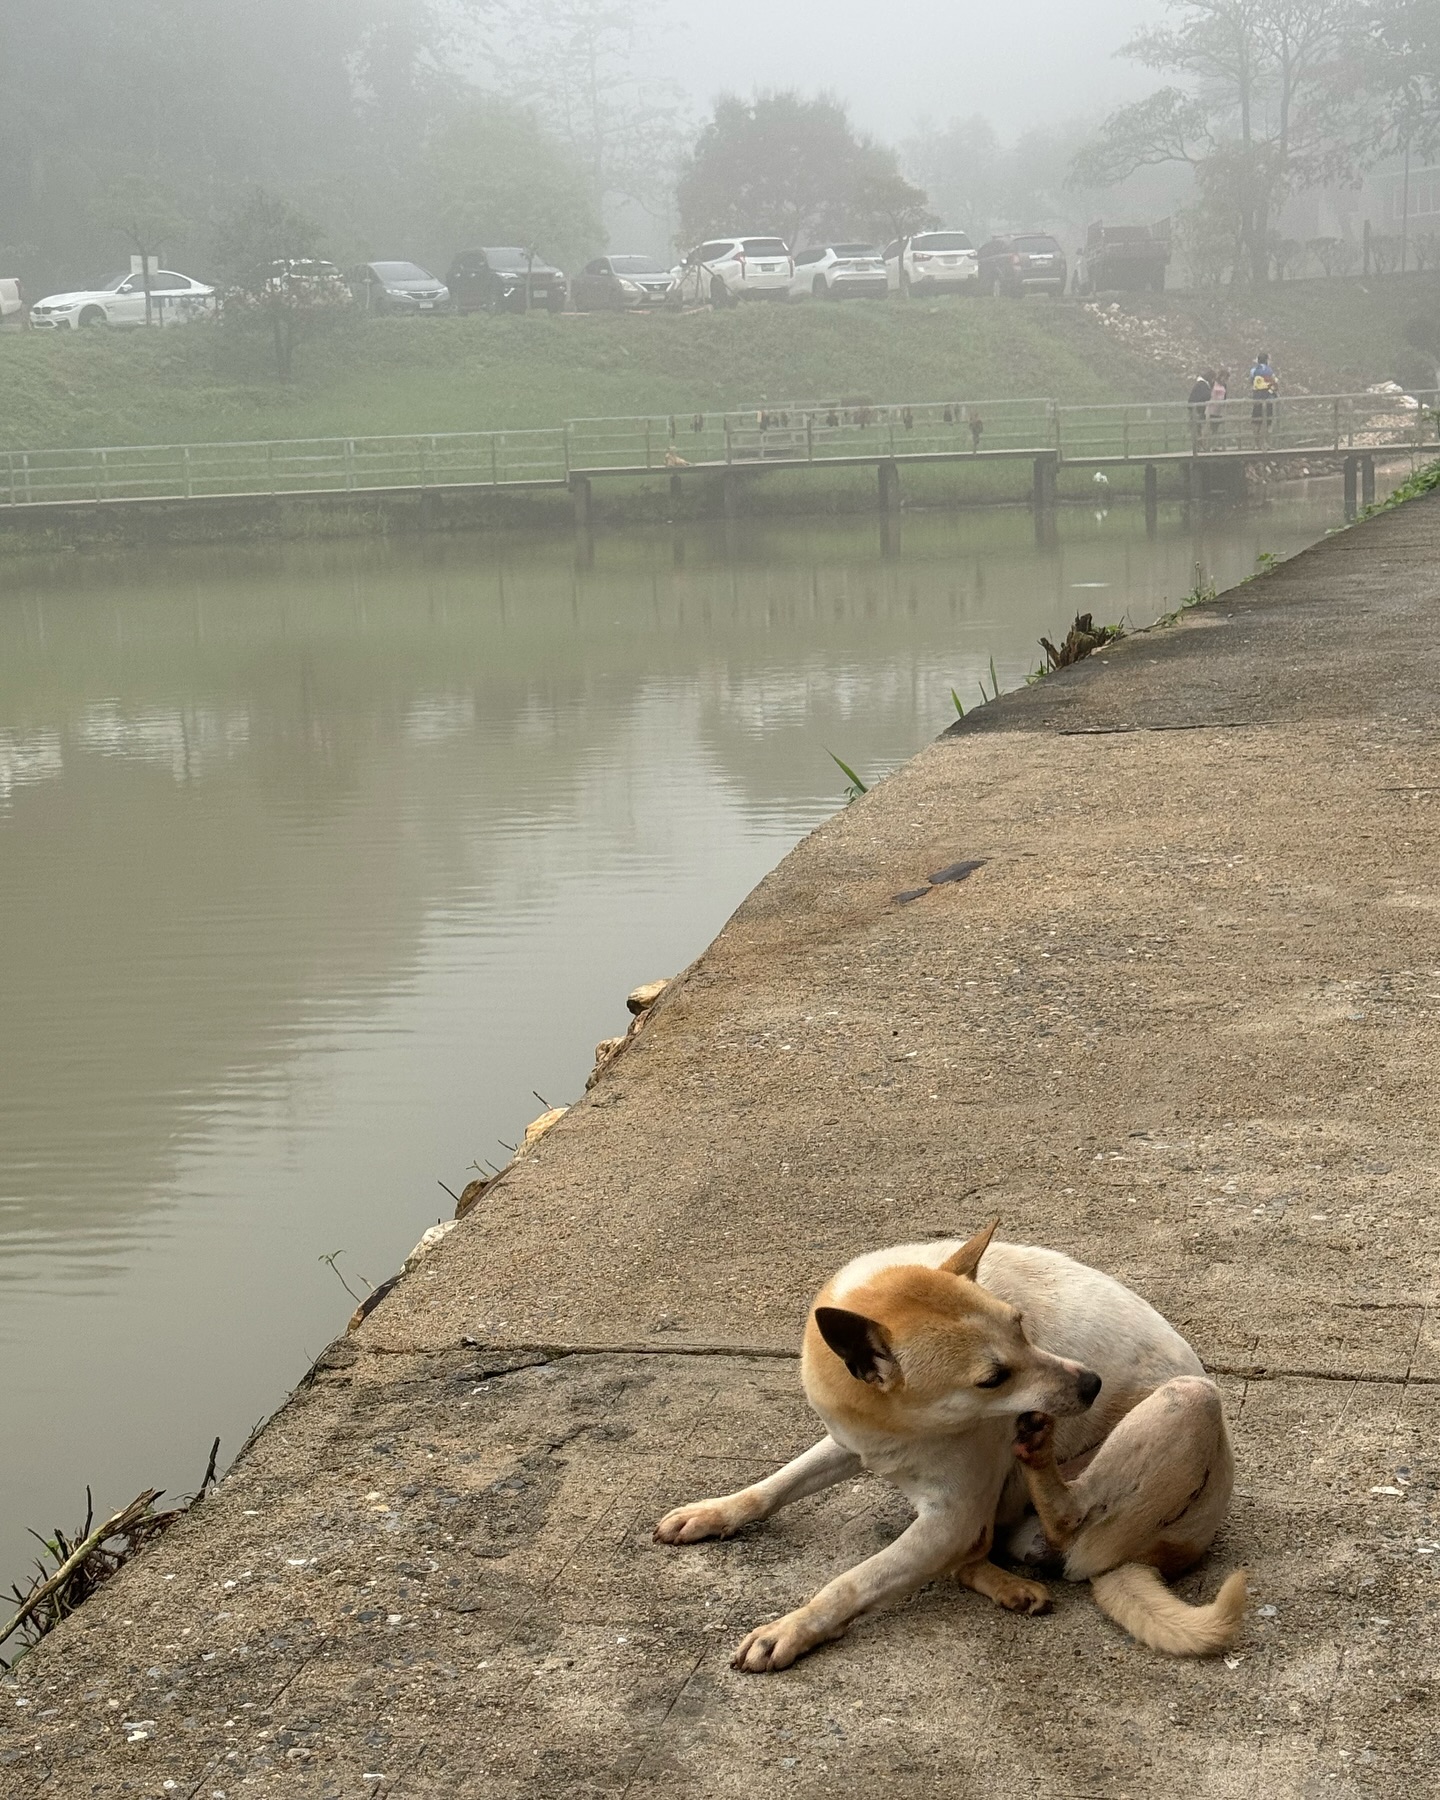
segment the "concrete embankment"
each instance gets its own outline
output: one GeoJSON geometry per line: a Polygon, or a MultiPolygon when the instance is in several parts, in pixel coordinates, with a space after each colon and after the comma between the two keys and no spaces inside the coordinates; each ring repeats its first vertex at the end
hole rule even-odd
{"type": "Polygon", "coordinates": [[[761,886],[593,1088],[351,1336],[335,1345],[212,1496],[0,1684],[0,1789],[9,1796],[644,1797],[880,1795],[1221,1797],[1420,1795],[1440,1785],[1436,1646],[1440,1361],[1435,1322],[1440,1005],[1440,495],[1339,535],[1242,589],[978,713],[804,843],[761,886]],[[1175,1663],[1135,1646],[1063,1583],[1050,1618],[1017,1618],[942,1583],[776,1677],[732,1674],[732,1644],[893,1535],[904,1511],[875,1481],[841,1486],[727,1542],[673,1551],[651,1543],[651,1522],[676,1501],[735,1488],[813,1440],[792,1359],[809,1294],[859,1248],[973,1225],[999,1213],[1006,1236],[1055,1245],[1117,1273],[1166,1311],[1220,1376],[1240,1471],[1230,1524],[1209,1564],[1180,1584],[1193,1599],[1241,1561],[1252,1571],[1253,1607],[1230,1660],[1175,1663]],[[897,903],[943,864],[975,858],[970,878],[897,903]]]}

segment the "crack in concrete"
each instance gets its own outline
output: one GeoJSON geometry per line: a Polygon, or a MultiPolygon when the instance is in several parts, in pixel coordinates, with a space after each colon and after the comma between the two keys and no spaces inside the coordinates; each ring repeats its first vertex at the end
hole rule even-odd
{"type": "Polygon", "coordinates": [[[1273,727],[1287,722],[1276,720],[1254,720],[1217,719],[1200,721],[1143,722],[1106,725],[1057,727],[1057,735],[1118,735],[1145,732],[1220,730],[1273,727]]]}
{"type": "Polygon", "coordinates": [[[1419,1375],[1409,1372],[1394,1374],[1381,1372],[1311,1368],[1268,1367],[1263,1365],[1232,1365],[1216,1363],[1205,1363],[1207,1373],[1230,1376],[1249,1381],[1285,1379],[1290,1380],[1315,1380],[1400,1386],[1440,1386],[1440,1375],[1419,1375]]]}
{"type": "MultiPolygon", "coordinates": [[[[667,1344],[620,1342],[609,1344],[577,1343],[499,1343],[462,1340],[459,1350],[487,1355],[529,1355],[556,1362],[571,1357],[628,1356],[723,1358],[743,1360],[799,1361],[799,1349],[713,1343],[667,1344]]],[[[1203,1362],[1207,1373],[1251,1381],[1280,1380],[1316,1380],[1401,1386],[1440,1386],[1440,1375],[1419,1375],[1408,1369],[1403,1373],[1335,1368],[1278,1366],[1203,1362]]],[[[356,1352],[378,1357],[410,1355],[427,1356],[450,1354],[454,1351],[431,1349],[409,1350],[367,1345],[355,1347],[356,1352]]],[[[494,1374],[519,1372],[501,1370],[494,1374]]]]}

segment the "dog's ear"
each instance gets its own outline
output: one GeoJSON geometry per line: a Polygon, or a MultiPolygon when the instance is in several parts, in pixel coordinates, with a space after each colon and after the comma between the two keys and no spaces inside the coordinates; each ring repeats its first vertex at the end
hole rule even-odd
{"type": "Polygon", "coordinates": [[[938,1267],[945,1271],[970,1280],[976,1279],[979,1263],[999,1224],[998,1217],[986,1227],[979,1231],[938,1267]]]}
{"type": "Polygon", "coordinates": [[[900,1384],[901,1373],[887,1333],[879,1323],[861,1314],[839,1307],[821,1306],[815,1309],[816,1324],[827,1345],[845,1364],[853,1377],[886,1391],[900,1384]]]}

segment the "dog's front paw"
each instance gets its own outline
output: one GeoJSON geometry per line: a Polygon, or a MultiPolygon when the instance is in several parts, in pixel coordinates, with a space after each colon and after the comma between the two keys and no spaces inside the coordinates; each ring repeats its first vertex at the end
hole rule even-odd
{"type": "Polygon", "coordinates": [[[793,1612],[770,1624],[752,1630],[742,1641],[732,1656],[731,1667],[744,1672],[773,1672],[785,1669],[822,1640],[822,1636],[806,1618],[803,1610],[793,1612]]]}
{"type": "Polygon", "coordinates": [[[1016,1435],[1012,1445],[1013,1453],[1021,1462],[1034,1465],[1053,1459],[1054,1417],[1043,1412],[1031,1411],[1019,1415],[1016,1421],[1016,1435]]]}
{"type": "Polygon", "coordinates": [[[730,1498],[703,1500],[674,1509],[659,1521],[652,1534],[656,1541],[671,1544],[683,1544],[730,1536],[748,1521],[750,1515],[730,1498]]]}

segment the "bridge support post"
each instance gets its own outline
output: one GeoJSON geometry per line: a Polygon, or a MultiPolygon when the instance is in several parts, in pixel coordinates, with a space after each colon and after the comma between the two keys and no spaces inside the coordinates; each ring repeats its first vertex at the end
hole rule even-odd
{"type": "Polygon", "coordinates": [[[1153,463],[1146,463],[1144,470],[1144,503],[1145,523],[1147,534],[1154,535],[1158,526],[1158,469],[1153,463]]]}
{"type": "Polygon", "coordinates": [[[726,470],[722,476],[722,502],[724,518],[728,521],[736,520],[739,512],[739,477],[731,470],[726,470]]]}
{"type": "Polygon", "coordinates": [[[1032,504],[1037,512],[1046,512],[1054,508],[1056,493],[1056,476],[1057,458],[1052,454],[1034,457],[1032,469],[1032,504]]]}
{"type": "Polygon", "coordinates": [[[1348,520],[1354,519],[1357,512],[1357,482],[1359,458],[1350,456],[1345,459],[1343,467],[1344,493],[1344,517],[1348,520]]]}
{"type": "Polygon", "coordinates": [[[877,466],[880,510],[886,514],[894,514],[900,510],[900,475],[898,464],[892,460],[879,462],[877,466]]]}
{"type": "Polygon", "coordinates": [[[575,524],[578,530],[588,531],[593,523],[592,489],[590,480],[584,476],[572,475],[570,479],[575,524]]]}
{"type": "Polygon", "coordinates": [[[1374,504],[1376,488],[1375,471],[1375,459],[1371,456],[1366,456],[1361,461],[1361,492],[1360,497],[1362,507],[1368,507],[1374,504]]]}
{"type": "Polygon", "coordinates": [[[1198,456],[1191,458],[1188,468],[1188,491],[1190,504],[1197,507],[1203,506],[1205,494],[1205,469],[1198,456]]]}
{"type": "Polygon", "coordinates": [[[682,497],[683,485],[682,477],[677,473],[672,473],[669,479],[669,495],[672,506],[678,505],[682,497]]]}

